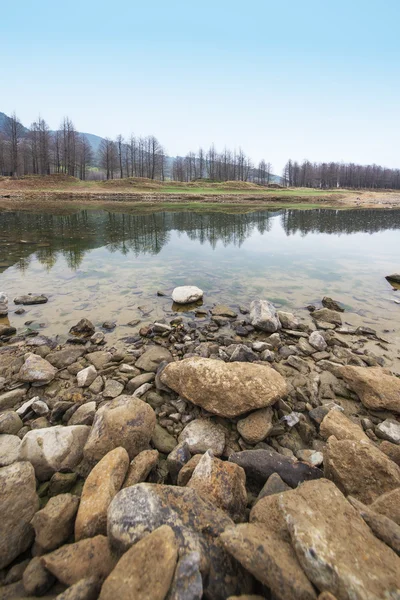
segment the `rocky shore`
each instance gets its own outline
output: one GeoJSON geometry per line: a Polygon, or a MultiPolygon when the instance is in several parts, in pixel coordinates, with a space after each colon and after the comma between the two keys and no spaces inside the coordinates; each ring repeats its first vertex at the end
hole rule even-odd
{"type": "MultiPolygon", "coordinates": [[[[144,325],[138,334],[121,340],[119,347],[109,347],[103,334],[85,317],[71,329],[68,342],[62,345],[43,335],[16,336],[14,328],[3,325],[0,335],[0,600],[41,597],[62,600],[201,600],[263,600],[391,600],[400,599],[400,381],[388,343],[369,327],[348,328],[341,304],[329,298],[310,308],[308,319],[277,310],[266,300],[254,300],[248,307],[214,306],[210,312],[201,306],[202,291],[194,287],[174,290],[174,301],[192,310],[193,319],[180,312],[172,320],[144,325]]],[[[3,315],[9,308],[4,294],[0,299],[3,315]]]]}

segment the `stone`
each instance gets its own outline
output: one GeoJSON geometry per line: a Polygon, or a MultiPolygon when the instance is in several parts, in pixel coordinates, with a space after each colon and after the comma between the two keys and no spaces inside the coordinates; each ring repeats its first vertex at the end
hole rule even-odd
{"type": "Polygon", "coordinates": [[[47,481],[57,471],[64,469],[72,469],[78,465],[82,459],[84,446],[89,434],[90,428],[83,425],[78,425],[74,426],[57,426],[29,431],[24,437],[21,444],[19,454],[19,460],[27,460],[32,464],[35,470],[36,477],[41,481],[47,481]]]}
{"type": "Polygon", "coordinates": [[[8,411],[6,412],[0,413],[0,434],[8,434],[12,435],[17,434],[19,430],[23,427],[23,423],[20,417],[16,412],[12,411],[8,411]]]}
{"type": "Polygon", "coordinates": [[[103,397],[106,398],[110,398],[112,399],[117,397],[121,395],[124,389],[124,385],[120,382],[116,380],[110,379],[108,379],[105,384],[103,392],[103,397]]]}
{"type": "Polygon", "coordinates": [[[97,372],[96,368],[92,365],[90,365],[77,373],[77,383],[78,387],[89,387],[97,377],[97,372]]]}
{"type": "Polygon", "coordinates": [[[81,499],[75,523],[75,540],[78,541],[87,537],[93,537],[100,534],[106,535],[107,529],[107,512],[109,505],[116,494],[121,488],[125,478],[129,465],[129,457],[127,451],[121,447],[117,447],[104,456],[89,474],[84,484],[81,496],[81,499]]]}
{"type": "Polygon", "coordinates": [[[63,592],[57,596],[55,600],[97,600],[99,595],[100,589],[102,582],[98,577],[93,576],[82,579],[73,585],[69,587],[63,592]]]}
{"type": "Polygon", "coordinates": [[[239,420],[237,423],[237,428],[239,433],[245,442],[249,444],[257,444],[265,439],[273,429],[272,418],[273,420],[273,412],[271,407],[267,407],[253,412],[243,419],[239,420]]]}
{"type": "Polygon", "coordinates": [[[179,473],[186,463],[187,464],[191,457],[191,455],[188,444],[185,442],[181,442],[169,453],[166,461],[168,470],[173,484],[177,483],[179,473]]]}
{"type": "Polygon", "coordinates": [[[392,490],[400,486],[400,468],[394,463],[389,458],[370,442],[358,441],[345,439],[339,440],[332,436],[329,440],[324,450],[324,464],[325,476],[332,480],[344,494],[353,496],[358,500],[368,505],[377,499],[379,495],[392,490]]]}
{"type": "Polygon", "coordinates": [[[395,551],[400,556],[400,525],[396,524],[393,520],[383,515],[376,512],[367,506],[350,496],[348,500],[361,516],[377,538],[381,540],[395,551]]]}
{"type": "Polygon", "coordinates": [[[16,334],[17,331],[16,328],[10,325],[4,324],[0,324],[0,337],[5,336],[10,336],[16,334]]]}
{"type": "Polygon", "coordinates": [[[97,412],[88,438],[84,450],[84,457],[90,461],[97,462],[110,451],[119,446],[126,449],[131,460],[142,451],[147,449],[156,424],[156,417],[153,409],[147,404],[141,400],[130,396],[122,395],[112,400],[100,408],[97,412]]]}
{"type": "Polygon", "coordinates": [[[22,580],[23,573],[30,561],[30,559],[25,559],[15,564],[9,568],[6,577],[2,576],[1,582],[2,581],[1,585],[5,586],[22,580]]]}
{"type": "Polygon", "coordinates": [[[285,483],[277,473],[272,473],[267,480],[260,492],[257,498],[257,501],[265,497],[272,495],[281,493],[289,490],[293,489],[285,483]]]}
{"type": "Polygon", "coordinates": [[[4,467],[10,465],[18,460],[19,456],[19,452],[21,441],[19,437],[15,435],[3,434],[0,437],[0,467],[4,467]]]}
{"type": "Polygon", "coordinates": [[[186,487],[196,490],[200,497],[211,502],[228,513],[235,522],[244,520],[244,514],[247,502],[246,481],[246,476],[244,470],[236,464],[226,462],[214,457],[209,450],[202,457],[195,468],[189,481],[186,487]]]}
{"type": "Polygon", "coordinates": [[[65,545],[52,552],[41,557],[42,564],[49,571],[63,584],[69,586],[74,584],[85,578],[92,576],[102,579],[106,578],[113,569],[115,565],[115,559],[112,555],[109,548],[107,537],[99,535],[95,537],[84,539],[72,544],[65,545]]]}
{"type": "Polygon", "coordinates": [[[195,286],[179,286],[174,289],[172,293],[172,300],[177,304],[188,304],[196,302],[203,298],[203,290],[195,286]]]}
{"type": "Polygon", "coordinates": [[[400,525],[400,488],[397,488],[391,491],[384,493],[377,498],[370,506],[371,509],[387,517],[393,521],[398,525],[400,525]]]}
{"type": "Polygon", "coordinates": [[[308,374],[310,370],[309,363],[305,360],[299,357],[294,355],[289,355],[286,363],[304,375],[308,374]]]}
{"type": "Polygon", "coordinates": [[[169,363],[173,360],[172,356],[168,349],[164,348],[160,346],[152,346],[141,355],[136,362],[135,366],[143,371],[155,373],[159,367],[160,363],[165,362],[169,363]]]}
{"type": "Polygon", "coordinates": [[[8,314],[8,297],[6,293],[2,292],[0,292],[0,316],[4,317],[5,316],[8,314]]]}
{"type": "Polygon", "coordinates": [[[400,284],[400,274],[396,273],[385,277],[388,282],[391,283],[400,284]]]}
{"type": "Polygon", "coordinates": [[[31,520],[39,507],[39,499],[36,493],[36,484],[34,470],[31,464],[27,462],[16,462],[0,469],[0,506],[1,524],[0,547],[0,569],[6,567],[32,544],[34,536],[31,520]]]}
{"type": "Polygon", "coordinates": [[[86,354],[85,358],[91,362],[95,367],[98,371],[104,368],[106,364],[112,360],[112,354],[107,351],[96,351],[91,353],[86,354]]]}
{"type": "Polygon", "coordinates": [[[32,403],[31,407],[34,412],[38,415],[41,416],[45,416],[49,414],[50,410],[47,404],[43,400],[39,400],[37,399],[32,403]]]}
{"type": "Polygon", "coordinates": [[[327,346],[325,339],[322,334],[318,331],[313,331],[310,335],[308,339],[309,344],[316,350],[320,352],[322,352],[326,350],[327,346]]]}
{"type": "Polygon", "coordinates": [[[116,322],[112,321],[105,321],[102,325],[103,328],[107,330],[113,330],[116,326],[116,322]]]}
{"type": "Polygon", "coordinates": [[[46,360],[35,354],[30,353],[25,356],[25,361],[17,376],[20,381],[42,385],[50,383],[54,378],[58,370],[46,360]]]}
{"type": "Polygon", "coordinates": [[[224,304],[217,304],[216,306],[212,308],[211,313],[214,316],[233,318],[237,318],[237,312],[236,312],[228,306],[224,304]]]}
{"type": "MultiPolygon", "coordinates": [[[[0,394],[0,412],[7,409],[14,408],[22,399],[26,394],[26,388],[17,388],[0,394]]],[[[16,413],[20,414],[17,410],[16,413]]]]}
{"type": "Polygon", "coordinates": [[[372,409],[381,410],[382,409],[400,413],[400,378],[387,374],[387,371],[379,367],[368,367],[344,366],[339,368],[340,375],[345,381],[352,391],[356,393],[360,400],[367,408],[372,409]]]}
{"type": "Polygon", "coordinates": [[[190,479],[195,469],[202,457],[202,454],[197,454],[192,456],[188,462],[181,468],[178,474],[177,481],[177,485],[182,486],[186,486],[190,479]]]}
{"type": "Polygon", "coordinates": [[[389,598],[394,598],[399,594],[400,580],[399,559],[393,551],[375,537],[356,511],[332,482],[324,480],[303,483],[298,489],[279,496],[279,506],[287,526],[298,560],[311,582],[321,591],[328,591],[340,600],[367,600],[389,598]]]}
{"type": "Polygon", "coordinates": [[[257,329],[270,333],[273,333],[281,329],[281,324],[274,306],[270,302],[262,300],[256,300],[251,302],[250,307],[250,319],[251,325],[257,329]]]}
{"type": "Polygon", "coordinates": [[[66,348],[49,353],[46,358],[52,365],[58,369],[62,369],[67,367],[73,364],[78,361],[78,359],[82,357],[84,353],[84,349],[75,347],[64,347],[66,348]]]}
{"type": "Polygon", "coordinates": [[[126,386],[126,390],[128,393],[132,393],[136,391],[138,389],[144,384],[152,382],[155,378],[155,374],[153,373],[143,373],[134,377],[128,382],[126,386]]]}
{"type": "Polygon", "coordinates": [[[37,295],[29,294],[25,295],[19,296],[13,299],[15,304],[30,305],[43,304],[48,302],[48,298],[44,295],[37,295]]]}
{"type": "Polygon", "coordinates": [[[379,438],[384,439],[395,444],[400,444],[400,423],[393,419],[387,419],[377,425],[375,429],[375,433],[379,438]]]}
{"type": "Polygon", "coordinates": [[[151,441],[152,445],[160,452],[165,454],[169,454],[176,446],[177,442],[176,438],[172,435],[164,428],[158,423],[156,423],[154,430],[152,434],[151,441]]]}
{"type": "Polygon", "coordinates": [[[51,497],[69,492],[73,489],[77,481],[78,476],[76,472],[62,473],[56,472],[51,478],[49,484],[48,493],[49,497],[51,497]]]}
{"type": "Polygon", "coordinates": [[[95,332],[95,328],[93,324],[86,318],[82,318],[77,324],[71,327],[69,333],[75,336],[84,337],[84,338],[91,337],[95,332]]]}
{"type": "Polygon", "coordinates": [[[344,439],[369,442],[369,439],[360,426],[354,423],[344,415],[344,413],[338,410],[332,409],[326,415],[323,419],[320,425],[320,434],[324,439],[328,439],[332,435],[336,437],[339,441],[344,439]]]}
{"type": "Polygon", "coordinates": [[[309,449],[301,449],[296,452],[296,457],[300,460],[312,466],[318,467],[318,466],[322,465],[323,461],[323,453],[321,452],[309,449]]]}
{"type": "Polygon", "coordinates": [[[201,600],[203,597],[203,584],[200,569],[200,554],[197,552],[191,552],[180,557],[177,564],[172,584],[171,583],[168,600],[201,600]]]}
{"type": "Polygon", "coordinates": [[[118,562],[115,568],[103,584],[99,600],[129,600],[133,599],[138,600],[164,600],[168,593],[173,577],[178,557],[178,547],[173,530],[168,525],[163,525],[139,541],[126,552],[118,562]]]}
{"type": "Polygon", "coordinates": [[[286,382],[278,372],[266,365],[237,362],[227,364],[222,361],[207,358],[191,357],[178,362],[171,363],[164,368],[161,375],[161,381],[186,399],[208,411],[223,417],[231,418],[258,408],[268,407],[287,394],[286,382]]]}
{"type": "Polygon", "coordinates": [[[293,330],[297,330],[298,329],[300,324],[298,319],[291,313],[290,312],[278,311],[277,314],[278,317],[280,322],[283,329],[293,330]]]}
{"type": "Polygon", "coordinates": [[[100,392],[103,390],[104,386],[104,382],[102,377],[101,376],[97,376],[93,382],[88,388],[90,392],[96,395],[101,393],[100,392]]]}
{"type": "Polygon", "coordinates": [[[144,383],[146,384],[142,384],[139,388],[137,388],[133,394],[133,397],[137,397],[139,398],[145,395],[153,386],[153,384],[149,383],[144,383]]]}
{"type": "Polygon", "coordinates": [[[322,303],[323,307],[327,308],[334,311],[340,312],[344,312],[344,308],[336,301],[329,297],[325,296],[324,298],[323,296],[322,303]]]}
{"type": "Polygon", "coordinates": [[[158,462],[159,454],[158,450],[144,450],[133,459],[130,464],[122,487],[125,488],[145,481],[150,473],[156,466],[158,462]]]}
{"type": "Polygon", "coordinates": [[[208,419],[195,419],[188,424],[182,431],[179,436],[179,442],[186,442],[191,454],[205,453],[207,450],[211,450],[215,456],[221,456],[225,447],[225,433],[222,427],[208,419]]]}
{"type": "Polygon", "coordinates": [[[322,322],[334,325],[342,326],[342,320],[340,314],[337,312],[327,308],[324,308],[316,310],[312,313],[312,318],[319,322],[322,322]]]}
{"type": "Polygon", "coordinates": [[[96,401],[91,401],[79,406],[68,421],[68,425],[87,425],[89,426],[93,424],[94,419],[96,412],[96,401]]]}
{"type": "Polygon", "coordinates": [[[400,467],[400,446],[399,446],[387,441],[383,441],[380,445],[379,447],[381,451],[385,453],[388,457],[400,467]]]}
{"type": "Polygon", "coordinates": [[[99,331],[93,334],[90,339],[91,342],[96,345],[99,345],[103,343],[105,339],[105,335],[103,332],[99,331]]]}
{"type": "MultiPolygon", "coordinates": [[[[238,361],[241,362],[253,362],[259,360],[259,356],[252,350],[243,344],[233,345],[234,349],[230,357],[229,361],[232,362],[238,361]]],[[[229,350],[230,346],[227,350],[229,350]]]]}
{"type": "Polygon", "coordinates": [[[261,449],[247,450],[240,452],[234,452],[229,457],[229,462],[234,462],[244,469],[248,478],[257,482],[263,485],[270,476],[274,473],[278,473],[284,482],[291,487],[295,487],[301,482],[313,479],[321,478],[323,474],[321,470],[304,463],[279,454],[272,449],[261,449]]]}
{"type": "Polygon", "coordinates": [[[44,568],[39,557],[34,557],[29,563],[23,574],[23,584],[25,592],[30,596],[43,596],[53,585],[56,578],[44,568]]]}
{"type": "Polygon", "coordinates": [[[35,541],[44,553],[49,552],[57,548],[68,541],[74,533],[74,524],[79,504],[79,497],[67,493],[51,497],[44,508],[38,511],[34,516],[31,522],[35,532],[35,541]]]}

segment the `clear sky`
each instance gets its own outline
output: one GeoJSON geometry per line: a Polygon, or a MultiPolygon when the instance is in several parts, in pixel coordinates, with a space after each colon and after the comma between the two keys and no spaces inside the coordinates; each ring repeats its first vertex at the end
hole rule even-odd
{"type": "Polygon", "coordinates": [[[217,148],[241,146],[255,161],[264,158],[273,164],[275,172],[279,173],[287,159],[340,160],[400,167],[400,0],[211,0],[201,2],[149,0],[70,0],[66,2],[21,0],[3,1],[0,10],[0,111],[10,114],[14,110],[26,126],[41,114],[56,129],[64,115],[68,115],[79,130],[111,137],[131,134],[155,134],[170,155],[183,154],[214,142],[217,148]]]}

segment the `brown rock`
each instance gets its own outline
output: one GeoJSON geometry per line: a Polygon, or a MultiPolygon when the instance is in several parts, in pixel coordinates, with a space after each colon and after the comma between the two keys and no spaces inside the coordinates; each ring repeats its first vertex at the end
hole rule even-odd
{"type": "Polygon", "coordinates": [[[156,372],[160,363],[165,361],[169,362],[173,360],[172,356],[168,349],[164,348],[161,346],[152,346],[141,355],[136,362],[135,367],[147,372],[156,372]]]}
{"type": "Polygon", "coordinates": [[[159,452],[156,450],[144,450],[133,459],[130,464],[122,487],[125,488],[145,481],[152,470],[158,463],[159,452]]]}
{"type": "Polygon", "coordinates": [[[34,557],[25,570],[23,576],[23,583],[25,591],[29,596],[42,596],[51,588],[55,581],[54,576],[44,568],[39,557],[34,557]]]}
{"type": "Polygon", "coordinates": [[[370,506],[371,509],[381,514],[386,516],[392,520],[400,526],[400,487],[391,491],[384,493],[377,498],[370,506]]]}
{"type": "Polygon", "coordinates": [[[380,445],[379,447],[381,451],[385,453],[389,458],[399,466],[400,466],[400,446],[392,443],[388,441],[383,441],[380,445]]]}
{"type": "Polygon", "coordinates": [[[237,362],[228,363],[218,360],[196,357],[191,357],[178,362],[171,363],[166,366],[161,375],[161,381],[166,385],[195,404],[220,416],[231,418],[258,408],[268,407],[287,394],[286,382],[280,374],[267,365],[237,362]]]}
{"type": "Polygon", "coordinates": [[[380,410],[383,409],[395,412],[400,413],[400,378],[387,374],[387,371],[379,367],[369,367],[371,368],[348,366],[339,368],[339,372],[350,388],[357,394],[361,401],[367,408],[380,410]]]}
{"type": "Polygon", "coordinates": [[[214,457],[209,450],[202,457],[195,468],[187,486],[197,491],[200,497],[211,502],[220,508],[228,512],[234,521],[243,521],[245,509],[247,503],[246,480],[246,476],[244,470],[236,464],[227,462],[214,457]]]}
{"type": "Polygon", "coordinates": [[[173,530],[168,525],[163,525],[132,546],[121,558],[112,572],[107,578],[103,584],[99,600],[133,600],[163,600],[167,595],[173,577],[178,555],[178,547],[173,530]]]}
{"type": "Polygon", "coordinates": [[[400,486],[400,468],[376,447],[372,443],[368,442],[349,440],[338,440],[332,436],[328,441],[324,453],[324,464],[325,476],[332,480],[347,495],[351,495],[368,505],[379,497],[383,493],[394,489],[400,486]]]}
{"type": "Polygon", "coordinates": [[[177,480],[177,485],[182,487],[187,485],[196,467],[200,461],[203,455],[201,454],[195,454],[182,468],[179,472],[177,480]]]}
{"type": "Polygon", "coordinates": [[[78,497],[68,493],[66,494],[60,494],[54,497],[50,498],[46,506],[35,514],[32,520],[32,525],[36,533],[35,541],[45,553],[51,551],[68,541],[73,534],[75,518],[78,509],[79,501],[78,497]]]}
{"type": "Polygon", "coordinates": [[[334,310],[327,308],[322,308],[312,312],[312,316],[315,320],[336,325],[342,325],[342,320],[340,314],[334,310]]]}
{"type": "Polygon", "coordinates": [[[55,600],[97,600],[102,582],[96,577],[89,577],[79,581],[57,596],[55,600]]]}
{"type": "Polygon", "coordinates": [[[107,527],[107,512],[109,504],[118,491],[120,490],[125,478],[129,465],[129,457],[127,451],[123,448],[118,447],[109,452],[92,470],[86,480],[82,491],[81,500],[75,524],[75,539],[79,540],[86,537],[92,537],[101,534],[106,535],[107,527]]]}
{"type": "Polygon", "coordinates": [[[325,592],[327,591],[323,592],[318,596],[318,600],[337,600],[335,596],[334,596],[329,592],[325,592]]]}
{"type": "Polygon", "coordinates": [[[348,496],[348,500],[357,511],[371,529],[375,536],[381,540],[394,550],[399,556],[400,552],[400,526],[389,518],[376,512],[369,507],[360,502],[354,498],[348,496]]]}
{"type": "Polygon", "coordinates": [[[333,435],[339,440],[347,439],[349,440],[364,441],[368,442],[369,439],[364,432],[361,427],[349,420],[341,411],[333,409],[335,410],[330,410],[321,423],[320,428],[320,435],[326,439],[333,435]]]}
{"type": "Polygon", "coordinates": [[[246,443],[252,444],[256,444],[264,440],[269,434],[273,428],[272,420],[273,416],[273,412],[271,407],[266,407],[253,412],[245,418],[238,421],[237,426],[238,432],[246,443]]]}
{"type": "Polygon", "coordinates": [[[99,535],[92,538],[84,539],[73,544],[65,545],[45,556],[41,557],[42,564],[61,582],[68,586],[76,583],[82,579],[93,576],[98,578],[103,579],[109,575],[115,565],[115,558],[111,555],[106,536],[99,535]]]}

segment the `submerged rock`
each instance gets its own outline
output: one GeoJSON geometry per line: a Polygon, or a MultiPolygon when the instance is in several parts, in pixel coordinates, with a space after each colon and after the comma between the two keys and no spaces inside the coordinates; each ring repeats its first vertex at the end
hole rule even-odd
{"type": "Polygon", "coordinates": [[[181,286],[175,288],[172,293],[172,299],[174,303],[181,304],[188,304],[199,301],[203,296],[203,291],[199,288],[195,286],[181,286]]]}

